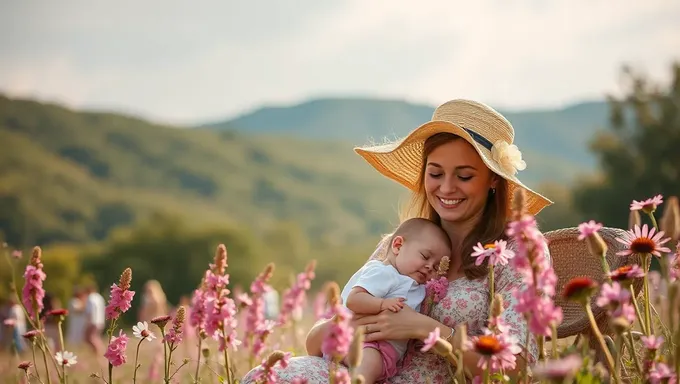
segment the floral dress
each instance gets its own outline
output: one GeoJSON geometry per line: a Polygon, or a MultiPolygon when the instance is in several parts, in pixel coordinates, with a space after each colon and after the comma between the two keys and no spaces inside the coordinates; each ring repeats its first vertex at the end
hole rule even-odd
{"type": "MultiPolygon", "coordinates": [[[[430,316],[448,327],[453,327],[466,322],[469,336],[481,334],[487,320],[489,311],[489,290],[488,279],[468,280],[465,276],[449,282],[446,296],[433,306],[430,316]]],[[[412,340],[396,375],[386,382],[395,384],[408,383],[426,383],[428,378],[432,384],[444,383],[449,384],[452,380],[445,360],[433,352],[422,352],[416,347],[417,341],[412,340]]],[[[516,300],[511,292],[522,284],[522,276],[509,265],[495,267],[495,291],[502,295],[505,309],[502,315],[504,322],[508,325],[511,334],[517,337],[519,343],[523,348],[526,341],[527,324],[522,315],[513,310],[516,300]]],[[[283,369],[276,365],[275,369],[280,383],[293,383],[296,378],[305,378],[308,384],[328,384],[328,362],[320,357],[308,356],[290,358],[287,368],[283,369]]],[[[529,347],[530,363],[535,361],[538,351],[534,338],[532,336],[529,347]]],[[[243,377],[242,384],[253,383],[252,376],[257,367],[243,377]]],[[[509,242],[508,248],[513,249],[515,245],[509,242]]]]}

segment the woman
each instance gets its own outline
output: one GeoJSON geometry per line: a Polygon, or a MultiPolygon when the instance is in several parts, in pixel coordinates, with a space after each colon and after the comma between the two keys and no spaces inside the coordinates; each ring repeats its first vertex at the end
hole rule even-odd
{"type": "MultiPolygon", "coordinates": [[[[453,252],[448,273],[449,285],[446,297],[436,304],[428,316],[406,308],[396,313],[389,312],[353,319],[353,327],[364,326],[366,341],[405,339],[423,340],[436,328],[440,329],[441,337],[450,339],[457,324],[467,323],[468,334],[480,334],[487,320],[489,305],[489,290],[486,264],[477,266],[471,256],[473,244],[486,244],[506,237],[504,232],[510,217],[512,198],[517,187],[526,190],[526,211],[534,215],[552,202],[523,185],[514,175],[525,167],[520,151],[513,145],[514,131],[510,123],[501,115],[486,105],[468,100],[452,100],[435,109],[432,121],[425,123],[399,142],[355,150],[382,174],[413,191],[411,202],[402,218],[425,217],[440,225],[451,238],[453,252]]],[[[289,383],[299,376],[311,383],[328,383],[328,365],[321,357],[321,344],[329,321],[320,321],[309,331],[306,344],[309,356],[291,359],[287,368],[277,370],[280,382],[289,383]]],[[[399,372],[389,383],[423,383],[429,378],[432,383],[450,383],[451,379],[446,361],[433,353],[421,353],[412,342],[399,372]]],[[[525,347],[527,327],[522,316],[513,310],[515,300],[511,292],[522,279],[511,267],[498,265],[495,270],[495,291],[503,296],[506,307],[502,317],[524,348],[528,348],[530,359],[536,359],[537,349],[534,339],[525,347]]],[[[477,364],[480,356],[471,350],[464,354],[464,366],[475,376],[482,373],[477,364]]],[[[241,383],[251,383],[252,370],[241,383]]],[[[519,370],[523,365],[523,359],[520,353],[517,364],[519,370]]],[[[518,372],[506,372],[512,377],[518,372]]],[[[511,242],[508,247],[512,249],[516,246],[511,242]]]]}
{"type": "Polygon", "coordinates": [[[142,305],[138,313],[138,321],[144,322],[145,321],[149,322],[149,321],[158,316],[163,316],[168,315],[169,310],[166,296],[160,284],[157,280],[150,280],[145,283],[142,300],[142,305]]]}

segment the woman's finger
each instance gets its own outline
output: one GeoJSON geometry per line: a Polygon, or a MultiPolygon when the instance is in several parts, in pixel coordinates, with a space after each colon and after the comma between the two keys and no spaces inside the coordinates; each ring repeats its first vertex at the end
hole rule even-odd
{"type": "Polygon", "coordinates": [[[354,325],[357,326],[364,326],[370,324],[375,324],[377,321],[377,317],[376,315],[372,315],[370,316],[366,316],[359,318],[354,321],[354,325]]]}
{"type": "Polygon", "coordinates": [[[365,335],[364,338],[365,342],[371,342],[383,340],[385,339],[384,335],[382,331],[377,331],[365,335]]]}

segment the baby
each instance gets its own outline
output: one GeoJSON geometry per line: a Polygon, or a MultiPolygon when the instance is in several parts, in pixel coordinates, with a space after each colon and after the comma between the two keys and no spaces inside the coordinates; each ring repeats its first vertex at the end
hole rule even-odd
{"type": "MultiPolygon", "coordinates": [[[[443,256],[451,255],[450,241],[446,233],[438,226],[429,220],[417,218],[405,221],[399,226],[390,239],[386,255],[383,260],[371,260],[351,277],[341,294],[343,302],[347,308],[357,315],[366,315],[377,314],[384,310],[399,312],[405,304],[417,311],[425,297],[425,283],[435,276],[437,267],[443,256]]],[[[362,361],[357,372],[363,375],[366,383],[372,383],[385,380],[393,376],[397,370],[397,364],[406,351],[408,340],[365,342],[362,361]]]]}

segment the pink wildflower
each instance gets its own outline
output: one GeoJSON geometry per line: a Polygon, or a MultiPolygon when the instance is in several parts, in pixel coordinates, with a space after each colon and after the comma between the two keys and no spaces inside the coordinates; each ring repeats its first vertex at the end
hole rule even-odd
{"type": "Polygon", "coordinates": [[[322,351],[324,356],[335,361],[340,361],[345,357],[349,350],[354,330],[349,324],[352,314],[347,308],[336,302],[332,307],[332,311],[335,319],[330,326],[322,344],[322,351]]]}
{"type": "Polygon", "coordinates": [[[283,369],[287,368],[291,353],[284,353],[281,351],[274,351],[266,358],[262,362],[258,370],[253,375],[253,381],[258,382],[269,383],[274,384],[278,382],[278,378],[274,369],[275,364],[279,364],[283,369]]]}
{"type": "Polygon", "coordinates": [[[659,349],[663,345],[664,341],[664,337],[660,336],[656,337],[652,335],[648,336],[641,336],[640,339],[642,342],[645,348],[650,351],[655,351],[659,349]]]}
{"type": "Polygon", "coordinates": [[[126,351],[128,340],[129,340],[126,334],[120,329],[118,337],[114,336],[109,344],[106,352],[104,355],[111,364],[112,366],[116,367],[126,363],[127,359],[126,355],[126,351]]]}
{"type": "Polygon", "coordinates": [[[127,312],[131,307],[131,302],[136,292],[129,290],[130,286],[132,272],[130,268],[126,268],[123,272],[120,278],[119,284],[113,284],[111,287],[110,299],[108,304],[105,309],[106,319],[110,320],[117,319],[121,313],[127,312]]]}
{"type": "Polygon", "coordinates": [[[606,283],[602,285],[600,294],[596,301],[596,305],[603,308],[608,308],[613,309],[617,308],[620,304],[627,303],[631,299],[631,295],[628,290],[622,289],[621,285],[617,282],[614,282],[611,284],[606,283]]]}
{"type": "Polygon", "coordinates": [[[498,240],[491,244],[483,245],[480,243],[473,247],[474,252],[470,255],[477,258],[476,259],[475,265],[481,265],[485,258],[488,257],[490,265],[507,265],[509,260],[513,258],[515,255],[513,251],[507,248],[507,242],[504,240],[498,240]]]}
{"type": "Polygon", "coordinates": [[[663,203],[663,196],[659,194],[651,198],[645,200],[639,201],[634,200],[630,205],[630,211],[642,210],[647,213],[651,213],[655,211],[657,207],[663,203]]]}
{"type": "Polygon", "coordinates": [[[593,219],[588,222],[581,223],[578,227],[580,233],[577,240],[583,240],[589,236],[599,231],[602,227],[602,223],[596,223],[593,219]]]}
{"type": "Polygon", "coordinates": [[[532,371],[536,379],[547,380],[551,382],[565,382],[573,378],[583,366],[583,360],[581,356],[577,354],[571,354],[566,357],[560,359],[547,361],[533,367],[532,371]]]}
{"type": "Polygon", "coordinates": [[[515,290],[513,294],[517,301],[514,309],[518,312],[524,314],[528,321],[529,331],[537,335],[547,336],[551,334],[552,325],[561,323],[563,316],[561,308],[554,305],[552,298],[555,294],[557,278],[546,254],[547,242],[544,236],[537,228],[535,218],[529,215],[523,215],[509,224],[506,234],[514,238],[518,250],[512,261],[512,267],[521,274],[523,280],[520,289],[515,290]]]}
{"type": "Polygon", "coordinates": [[[283,294],[283,304],[280,312],[278,321],[279,325],[286,324],[293,313],[302,309],[306,300],[306,291],[310,289],[311,283],[315,276],[314,269],[316,265],[315,261],[312,261],[307,267],[305,271],[297,275],[297,279],[293,286],[283,294]]]}
{"type": "Polygon", "coordinates": [[[226,247],[220,243],[215,256],[215,263],[210,265],[210,270],[206,271],[205,283],[206,289],[203,294],[205,318],[204,325],[206,333],[214,339],[218,340],[218,347],[219,351],[223,351],[227,348],[236,349],[241,343],[237,338],[235,329],[237,325],[236,312],[236,306],[233,300],[227,296],[231,293],[227,287],[230,278],[226,272],[227,262],[227,256],[226,247]]]}
{"type": "Polygon", "coordinates": [[[672,371],[666,364],[657,361],[649,371],[648,379],[651,384],[658,384],[662,383],[671,384],[677,384],[677,374],[672,371]]]}
{"type": "Polygon", "coordinates": [[[423,340],[424,344],[422,348],[421,347],[421,352],[426,352],[432,348],[433,348],[437,340],[439,339],[440,335],[440,331],[439,327],[438,327],[433,330],[435,331],[430,332],[427,338],[423,340]]]}
{"type": "Polygon", "coordinates": [[[178,344],[182,341],[183,335],[185,316],[185,308],[181,305],[177,310],[172,322],[172,326],[169,330],[164,339],[171,347],[178,344]]]}
{"type": "Polygon", "coordinates": [[[625,245],[628,249],[618,252],[617,255],[624,256],[628,256],[634,254],[652,254],[660,258],[662,252],[670,252],[670,248],[661,246],[670,240],[670,238],[663,239],[664,232],[660,231],[655,234],[656,228],[652,227],[651,231],[645,223],[642,228],[642,229],[637,225],[632,229],[625,232],[623,238],[617,238],[616,240],[625,245]]]}
{"type": "Polygon", "coordinates": [[[192,295],[190,316],[189,317],[189,323],[192,327],[196,327],[196,331],[200,334],[200,331],[204,330],[205,326],[205,320],[206,316],[205,307],[205,293],[203,289],[196,289],[192,295]]]}
{"type": "Polygon", "coordinates": [[[20,250],[15,250],[11,253],[11,257],[15,259],[20,259],[22,256],[22,251],[20,250]]]}
{"type": "Polygon", "coordinates": [[[351,378],[348,371],[343,369],[339,369],[335,371],[335,378],[334,383],[337,384],[350,384],[351,382],[351,378]]]}
{"type": "Polygon", "coordinates": [[[45,294],[43,283],[46,278],[46,275],[43,270],[43,265],[41,259],[41,248],[36,246],[33,251],[32,257],[30,262],[26,267],[24,274],[25,283],[22,292],[22,302],[27,311],[29,316],[37,318],[38,314],[41,313],[44,307],[43,302],[45,294]],[[37,314],[35,311],[37,308],[37,314]]]}
{"type": "Polygon", "coordinates": [[[254,340],[257,330],[261,328],[264,322],[265,318],[264,312],[265,308],[265,304],[263,294],[273,289],[268,285],[268,281],[273,274],[274,266],[275,265],[270,263],[254,280],[251,284],[250,288],[252,305],[247,306],[244,343],[246,347],[252,347],[249,341],[254,340]]]}
{"type": "Polygon", "coordinates": [[[10,318],[3,320],[3,324],[8,327],[14,327],[16,324],[16,320],[11,318],[10,318]]]}

